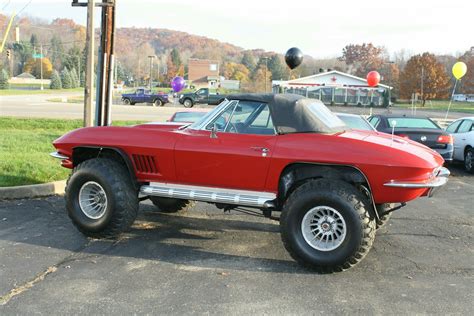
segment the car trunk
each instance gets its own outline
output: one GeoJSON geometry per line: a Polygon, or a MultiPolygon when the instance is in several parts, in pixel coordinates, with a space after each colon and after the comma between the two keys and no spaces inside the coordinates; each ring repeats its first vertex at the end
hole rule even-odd
{"type": "Polygon", "coordinates": [[[438,143],[438,137],[444,134],[444,131],[437,129],[425,129],[403,128],[395,128],[395,135],[408,138],[414,141],[418,142],[427,146],[433,149],[441,149],[446,148],[446,143],[438,143]]]}

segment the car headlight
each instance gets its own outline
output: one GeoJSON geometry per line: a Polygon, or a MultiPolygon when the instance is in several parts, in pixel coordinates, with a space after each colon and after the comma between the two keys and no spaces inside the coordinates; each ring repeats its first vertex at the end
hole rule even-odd
{"type": "Polygon", "coordinates": [[[182,99],[184,96],[185,95],[181,95],[180,94],[179,99],[182,99]]]}

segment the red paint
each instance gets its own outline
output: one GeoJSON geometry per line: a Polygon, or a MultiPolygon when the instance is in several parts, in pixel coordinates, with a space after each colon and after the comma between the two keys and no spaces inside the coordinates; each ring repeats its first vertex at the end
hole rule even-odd
{"type": "MultiPolygon", "coordinates": [[[[383,184],[393,180],[400,181],[425,181],[429,179],[433,170],[445,162],[439,154],[417,143],[395,136],[393,142],[391,135],[367,131],[350,131],[336,135],[312,134],[262,135],[248,135],[217,132],[218,138],[210,138],[210,131],[178,130],[179,124],[143,124],[135,127],[99,127],[78,129],[63,136],[55,141],[54,145],[60,153],[71,157],[73,148],[79,146],[96,146],[120,148],[129,155],[142,155],[153,156],[156,162],[158,171],[152,174],[136,172],[139,182],[165,181],[181,184],[189,184],[227,188],[258,190],[277,193],[280,176],[285,167],[294,163],[334,164],[352,166],[361,170],[368,180],[376,203],[406,202],[426,194],[428,189],[414,189],[387,187],[383,184]],[[267,156],[262,156],[262,148],[268,148],[267,156]]],[[[73,167],[69,160],[64,160],[63,166],[69,168],[73,167]]]]}
{"type": "Polygon", "coordinates": [[[379,73],[376,71],[370,71],[367,75],[367,83],[370,87],[374,87],[378,85],[380,81],[381,78],[379,73]]]}

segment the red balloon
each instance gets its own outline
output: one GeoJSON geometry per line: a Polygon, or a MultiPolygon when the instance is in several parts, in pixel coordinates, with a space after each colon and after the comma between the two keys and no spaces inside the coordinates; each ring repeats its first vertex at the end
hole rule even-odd
{"type": "Polygon", "coordinates": [[[367,78],[367,83],[370,87],[374,87],[378,85],[380,81],[380,74],[376,71],[370,71],[367,75],[366,80],[367,78]]]}

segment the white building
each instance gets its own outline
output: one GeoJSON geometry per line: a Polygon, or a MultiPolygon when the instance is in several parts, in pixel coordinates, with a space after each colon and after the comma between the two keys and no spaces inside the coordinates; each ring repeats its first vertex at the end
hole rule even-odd
{"type": "Polygon", "coordinates": [[[377,106],[388,106],[390,99],[390,91],[392,87],[380,83],[377,87],[368,87],[366,79],[355,76],[334,70],[333,71],[325,72],[305,77],[286,81],[276,80],[272,81],[273,91],[276,93],[294,93],[304,95],[308,97],[322,100],[326,104],[370,105],[377,106]]]}

